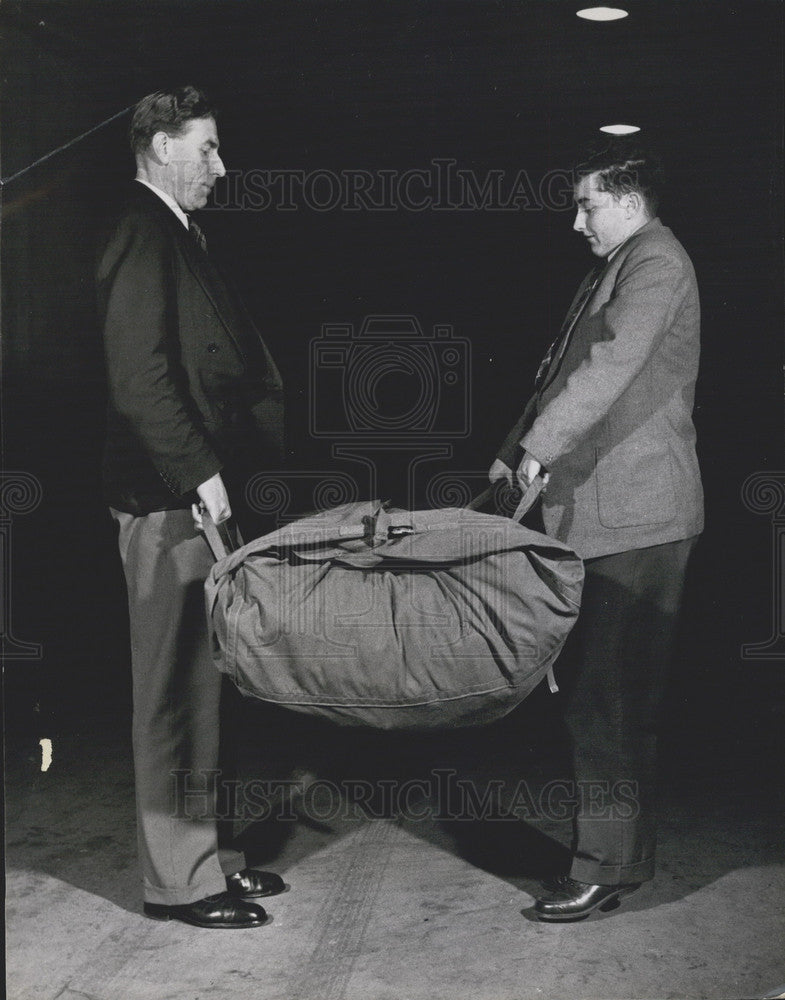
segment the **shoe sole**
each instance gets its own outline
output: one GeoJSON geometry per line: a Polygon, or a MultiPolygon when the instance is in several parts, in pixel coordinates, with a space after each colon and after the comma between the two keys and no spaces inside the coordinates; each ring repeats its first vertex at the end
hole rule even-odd
{"type": "Polygon", "coordinates": [[[147,918],[164,922],[174,920],[194,926],[206,929],[248,929],[262,926],[267,922],[268,917],[260,921],[252,921],[240,923],[236,922],[203,922],[177,915],[165,912],[149,912],[146,908],[143,915],[147,918]]]}
{"type": "Polygon", "coordinates": [[[279,895],[289,891],[289,885],[285,885],[283,888],[265,892],[243,893],[238,893],[233,890],[228,890],[234,898],[239,899],[266,898],[279,895]]]}
{"type": "Polygon", "coordinates": [[[621,904],[621,899],[625,896],[629,895],[638,890],[637,887],[632,889],[620,889],[613,895],[609,897],[601,903],[597,904],[583,912],[579,914],[545,914],[534,910],[539,920],[545,922],[575,922],[583,920],[587,918],[596,910],[603,912],[609,912],[618,908],[621,904]]]}

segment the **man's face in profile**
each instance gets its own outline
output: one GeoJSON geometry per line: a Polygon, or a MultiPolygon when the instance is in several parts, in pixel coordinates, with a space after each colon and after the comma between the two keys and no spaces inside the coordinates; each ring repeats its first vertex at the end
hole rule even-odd
{"type": "Polygon", "coordinates": [[[216,180],[225,175],[225,169],[218,152],[219,144],[215,120],[211,117],[189,121],[182,136],[170,138],[172,154],[169,165],[175,199],[184,212],[189,212],[203,208],[206,204],[216,180]]]}
{"type": "Polygon", "coordinates": [[[596,256],[605,257],[624,241],[634,230],[629,210],[629,196],[614,197],[611,193],[598,188],[598,174],[594,173],[580,179],[575,189],[575,201],[577,212],[573,228],[585,236],[592,251],[596,256]]]}

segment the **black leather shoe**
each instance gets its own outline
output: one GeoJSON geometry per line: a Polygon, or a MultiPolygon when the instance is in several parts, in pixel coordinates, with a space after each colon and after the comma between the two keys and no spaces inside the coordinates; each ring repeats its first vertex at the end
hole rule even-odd
{"type": "Polygon", "coordinates": [[[238,899],[228,891],[203,898],[192,903],[180,905],[144,904],[144,912],[146,916],[160,920],[177,920],[203,928],[248,928],[261,926],[267,918],[265,910],[259,905],[238,899]]]}
{"type": "Polygon", "coordinates": [[[582,883],[564,875],[544,885],[545,893],[535,901],[534,910],[540,920],[547,921],[572,921],[584,919],[596,909],[603,911],[613,910],[620,905],[621,898],[637,890],[641,883],[633,883],[611,886],[582,883]]]}
{"type": "Polygon", "coordinates": [[[263,897],[277,895],[285,890],[285,884],[279,875],[273,873],[248,868],[226,877],[227,889],[233,896],[246,898],[263,897]]]}

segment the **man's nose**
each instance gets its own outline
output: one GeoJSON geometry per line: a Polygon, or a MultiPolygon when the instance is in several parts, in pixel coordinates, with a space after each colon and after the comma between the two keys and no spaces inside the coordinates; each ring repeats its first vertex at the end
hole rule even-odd
{"type": "Polygon", "coordinates": [[[218,178],[225,176],[226,170],[221,158],[216,152],[213,156],[211,164],[211,172],[218,178]]]}
{"type": "Polygon", "coordinates": [[[574,221],[573,229],[578,232],[585,232],[585,212],[578,210],[576,213],[575,223],[574,221]]]}

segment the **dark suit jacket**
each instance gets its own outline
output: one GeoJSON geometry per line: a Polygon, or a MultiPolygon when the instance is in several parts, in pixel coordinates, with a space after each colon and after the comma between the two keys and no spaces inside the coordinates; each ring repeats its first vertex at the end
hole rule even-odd
{"type": "Polygon", "coordinates": [[[278,465],[283,451],[283,393],[279,373],[255,327],[232,288],[166,204],[144,185],[134,181],[129,200],[100,252],[97,274],[99,316],[102,324],[109,389],[108,429],[104,460],[104,486],[107,503],[132,514],[187,507],[194,498],[193,490],[220,470],[224,474],[278,465]]]}
{"type": "Polygon", "coordinates": [[[696,452],[692,412],[699,355],[699,305],[696,279],[690,259],[671,231],[655,218],[634,234],[606,266],[597,287],[574,326],[570,338],[554,358],[544,381],[497,454],[512,469],[517,467],[525,449],[552,474],[542,501],[546,532],[571,546],[582,557],[589,558],[691,537],[703,528],[703,498],[696,452]]]}

